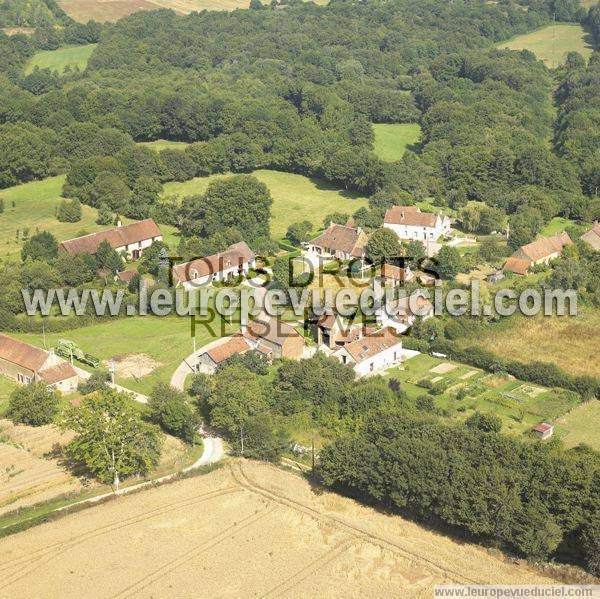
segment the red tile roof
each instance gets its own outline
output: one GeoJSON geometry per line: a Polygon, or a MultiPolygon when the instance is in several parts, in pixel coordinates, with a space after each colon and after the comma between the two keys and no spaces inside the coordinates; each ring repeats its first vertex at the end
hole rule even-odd
{"type": "Polygon", "coordinates": [[[241,336],[237,335],[217,346],[210,349],[205,353],[212,359],[215,364],[219,364],[236,354],[240,354],[250,350],[251,349],[247,342],[241,336]]]}
{"type": "Polygon", "coordinates": [[[582,235],[581,238],[584,242],[588,243],[594,250],[600,250],[600,222],[596,222],[591,230],[582,235]]]}
{"type": "Polygon", "coordinates": [[[138,270],[136,268],[132,268],[119,272],[117,272],[116,276],[123,282],[127,284],[129,284],[132,280],[134,276],[139,274],[138,270]]]}
{"type": "Polygon", "coordinates": [[[524,275],[527,274],[529,266],[531,265],[531,261],[529,260],[522,259],[510,257],[508,258],[503,267],[503,270],[513,272],[516,274],[524,275]]]}
{"type": "Polygon", "coordinates": [[[246,243],[242,241],[232,245],[223,252],[217,254],[178,265],[173,268],[174,278],[180,283],[186,282],[218,273],[236,266],[241,266],[253,260],[255,255],[246,243]]]}
{"type": "Polygon", "coordinates": [[[331,252],[342,252],[346,254],[360,258],[364,256],[367,237],[365,233],[360,229],[356,229],[351,227],[333,223],[320,235],[309,242],[311,245],[319,247],[331,252]]]}
{"type": "Polygon", "coordinates": [[[63,362],[55,366],[42,370],[39,374],[43,381],[50,385],[69,379],[77,377],[78,375],[72,365],[67,362],[63,362]]]}
{"type": "Polygon", "coordinates": [[[384,223],[389,224],[430,227],[435,227],[436,222],[438,215],[434,213],[421,212],[419,208],[415,206],[394,206],[387,209],[384,219],[384,223]]]}
{"type": "Polygon", "coordinates": [[[553,254],[562,252],[564,246],[573,244],[570,238],[566,231],[561,234],[549,237],[541,237],[535,241],[520,247],[512,256],[518,259],[529,260],[532,262],[545,258],[553,254]]]}
{"type": "Polygon", "coordinates": [[[290,338],[295,337],[301,337],[301,335],[290,325],[272,316],[262,315],[251,321],[247,326],[247,331],[246,336],[254,340],[264,339],[276,345],[281,346],[290,338]]]}
{"type": "Polygon", "coordinates": [[[393,265],[389,264],[384,264],[381,271],[381,275],[386,278],[395,279],[395,280],[404,281],[407,279],[408,273],[410,273],[410,270],[393,265]]]}
{"type": "Polygon", "coordinates": [[[533,429],[536,432],[543,433],[547,432],[553,428],[553,425],[544,422],[539,424],[533,429]]]}
{"type": "Polygon", "coordinates": [[[156,224],[152,219],[146,219],[135,223],[87,235],[62,242],[61,247],[71,255],[82,254],[95,254],[101,242],[106,241],[115,249],[143,241],[162,237],[162,233],[156,224]]]}
{"type": "Polygon", "coordinates": [[[353,360],[357,363],[364,361],[401,342],[401,339],[397,336],[392,328],[387,327],[376,331],[375,331],[357,340],[345,345],[344,348],[351,356],[353,360]]]}
{"type": "Polygon", "coordinates": [[[0,334],[0,359],[2,359],[37,373],[49,357],[49,353],[41,349],[16,339],[0,334]]]}

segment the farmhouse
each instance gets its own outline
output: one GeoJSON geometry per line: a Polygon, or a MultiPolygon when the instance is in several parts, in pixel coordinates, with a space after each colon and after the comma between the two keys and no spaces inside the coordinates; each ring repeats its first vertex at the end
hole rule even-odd
{"type": "Polygon", "coordinates": [[[432,213],[422,212],[417,206],[393,206],[386,211],[383,226],[395,232],[400,239],[407,240],[418,240],[435,242],[441,237],[450,234],[450,228],[451,222],[450,218],[440,213],[432,213]]]}
{"type": "Polygon", "coordinates": [[[230,246],[223,252],[177,265],[173,269],[173,278],[176,286],[182,286],[188,290],[208,285],[215,281],[224,281],[235,278],[241,275],[246,275],[250,269],[255,268],[255,255],[245,242],[239,242],[230,246]]]}
{"type": "Polygon", "coordinates": [[[558,258],[561,254],[564,246],[573,244],[568,234],[565,232],[561,234],[549,237],[543,237],[533,242],[520,247],[504,264],[503,270],[512,272],[521,275],[527,274],[530,268],[536,265],[547,264],[552,260],[558,258]]]}
{"type": "Polygon", "coordinates": [[[333,354],[340,362],[349,366],[355,371],[357,378],[374,374],[400,363],[403,356],[402,342],[392,328],[386,327],[370,333],[356,340],[346,344],[333,354]]]}
{"type": "Polygon", "coordinates": [[[233,355],[246,353],[252,349],[250,345],[241,334],[237,334],[221,343],[216,345],[211,344],[211,347],[199,355],[198,359],[197,370],[206,372],[213,375],[217,368],[233,355]]]}
{"type": "Polygon", "coordinates": [[[308,251],[323,257],[335,258],[339,260],[364,259],[365,254],[365,249],[368,239],[366,233],[360,228],[355,228],[333,223],[320,235],[308,242],[308,251]]]}
{"type": "Polygon", "coordinates": [[[382,282],[385,286],[395,287],[404,283],[409,282],[415,278],[415,276],[408,265],[405,267],[401,267],[387,263],[382,266],[381,272],[382,282]]]}
{"type": "Polygon", "coordinates": [[[246,326],[242,325],[242,333],[247,341],[250,343],[251,348],[266,354],[273,358],[301,359],[304,354],[304,339],[292,326],[272,316],[265,314],[261,314],[246,326]]]}
{"type": "Polygon", "coordinates": [[[596,222],[591,230],[582,235],[581,239],[590,246],[593,250],[600,251],[600,222],[596,222]]]}
{"type": "Polygon", "coordinates": [[[335,349],[360,338],[365,332],[362,324],[348,325],[338,313],[323,313],[316,323],[316,340],[318,346],[324,346],[330,349],[335,349]]]}
{"type": "Polygon", "coordinates": [[[54,354],[0,333],[0,374],[12,379],[20,383],[25,384],[36,381],[42,381],[50,386],[63,392],[67,392],[75,390],[78,384],[78,375],[72,366],[54,354]]]}
{"type": "Polygon", "coordinates": [[[151,218],[124,226],[120,225],[112,229],[87,235],[62,242],[60,247],[70,255],[85,254],[93,255],[97,253],[98,248],[103,241],[107,241],[117,252],[126,254],[129,259],[138,260],[143,251],[152,245],[156,241],[162,241],[163,237],[161,231],[151,218]]]}
{"type": "Polygon", "coordinates": [[[417,318],[428,319],[434,315],[434,305],[428,300],[418,295],[413,297],[403,297],[396,300],[381,308],[377,313],[377,320],[380,326],[392,328],[398,333],[404,333],[409,327],[413,325],[417,318]]]}

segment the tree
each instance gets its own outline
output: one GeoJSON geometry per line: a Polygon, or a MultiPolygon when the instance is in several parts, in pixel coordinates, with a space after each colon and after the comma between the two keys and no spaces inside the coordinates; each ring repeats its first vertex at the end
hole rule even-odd
{"type": "Polygon", "coordinates": [[[446,245],[444,245],[435,257],[434,263],[439,275],[443,278],[448,279],[452,279],[459,273],[462,266],[462,258],[459,252],[456,248],[446,245]]]}
{"type": "Polygon", "coordinates": [[[285,450],[289,448],[290,440],[283,429],[275,427],[271,417],[267,414],[257,414],[246,419],[243,424],[243,436],[239,436],[234,439],[233,444],[234,449],[238,454],[243,455],[248,458],[262,460],[277,463],[280,459],[285,450]]]}
{"type": "Polygon", "coordinates": [[[323,227],[328,228],[332,223],[344,225],[349,221],[349,215],[345,213],[333,212],[335,213],[328,214],[323,220],[323,227]]]}
{"type": "Polygon", "coordinates": [[[509,246],[514,250],[534,240],[537,234],[543,225],[544,220],[539,210],[535,208],[526,208],[515,213],[510,220],[510,232],[508,242],[509,246]]]}
{"type": "Polygon", "coordinates": [[[487,237],[482,239],[479,246],[478,252],[481,258],[487,262],[493,262],[497,260],[502,257],[504,253],[502,248],[497,238],[495,237],[487,237]]]}
{"type": "Polygon", "coordinates": [[[8,404],[7,417],[14,422],[34,426],[39,426],[50,424],[58,413],[60,400],[57,393],[42,382],[33,382],[25,386],[21,386],[17,388],[11,393],[8,404]]]}
{"type": "Polygon", "coordinates": [[[95,370],[87,380],[79,381],[78,390],[84,395],[85,395],[108,388],[108,384],[111,380],[111,376],[109,372],[104,370],[95,370]]]}
{"type": "Polygon", "coordinates": [[[153,389],[148,402],[151,421],[159,425],[167,432],[183,440],[188,443],[192,443],[196,440],[197,430],[200,423],[198,416],[192,409],[187,402],[184,394],[172,387],[164,383],[159,383],[153,389]]]}
{"type": "Polygon", "coordinates": [[[401,245],[397,236],[392,230],[385,228],[381,228],[374,232],[370,237],[367,243],[366,250],[366,257],[373,263],[382,263],[400,257],[403,253],[401,245]]]}
{"type": "Polygon", "coordinates": [[[286,237],[293,245],[298,246],[309,239],[309,235],[312,229],[312,225],[309,221],[305,220],[298,223],[294,223],[289,226],[286,233],[286,237]]]}
{"type": "Polygon", "coordinates": [[[57,219],[61,222],[80,222],[82,215],[81,202],[77,199],[73,199],[71,200],[64,200],[60,202],[57,213],[57,219]]]}
{"type": "Polygon", "coordinates": [[[224,367],[215,374],[214,391],[208,399],[211,425],[223,428],[233,437],[238,436],[240,445],[240,453],[244,454],[244,423],[251,417],[267,411],[267,404],[263,384],[259,376],[241,366],[233,365],[224,367]]]}
{"type": "Polygon", "coordinates": [[[110,225],[113,221],[113,214],[106,204],[102,204],[98,210],[98,215],[96,220],[96,224],[101,225],[110,225]]]}
{"type": "Polygon", "coordinates": [[[415,269],[419,268],[423,260],[427,256],[426,249],[422,242],[418,240],[410,240],[406,245],[405,255],[409,258],[408,263],[411,269],[415,269]]]}
{"type": "Polygon", "coordinates": [[[104,483],[112,483],[117,491],[123,477],[134,475],[145,475],[153,469],[158,462],[162,439],[161,433],[157,427],[142,421],[139,411],[134,407],[132,399],[126,394],[109,389],[101,389],[97,393],[85,397],[80,407],[72,407],[67,410],[61,424],[62,428],[73,430],[77,436],[66,446],[67,455],[75,462],[84,464],[88,471],[104,483]]]}
{"type": "Polygon", "coordinates": [[[106,269],[113,273],[121,271],[123,267],[123,261],[121,257],[111,245],[105,240],[99,244],[96,254],[96,258],[99,269],[106,269]]]}
{"type": "Polygon", "coordinates": [[[465,422],[466,426],[472,428],[485,432],[499,432],[502,427],[502,421],[498,416],[491,414],[485,414],[478,412],[474,412],[465,422]]]}
{"type": "Polygon", "coordinates": [[[72,256],[65,252],[60,252],[54,264],[54,266],[58,272],[63,282],[67,285],[76,287],[86,282],[93,280],[95,272],[84,255],[79,254],[72,256]]]}
{"type": "Polygon", "coordinates": [[[21,251],[21,257],[24,262],[29,258],[33,260],[50,261],[57,257],[58,253],[58,243],[55,237],[47,231],[43,231],[31,237],[24,245],[21,251]]]}

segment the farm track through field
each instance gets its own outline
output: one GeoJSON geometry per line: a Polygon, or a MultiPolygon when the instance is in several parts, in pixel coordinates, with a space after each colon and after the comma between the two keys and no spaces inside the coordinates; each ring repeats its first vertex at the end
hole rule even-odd
{"type": "Polygon", "coordinates": [[[341,555],[356,543],[356,539],[352,538],[339,543],[329,551],[283,581],[264,594],[264,597],[280,597],[286,592],[291,590],[310,576],[336,560],[341,555]]]}
{"type": "Polygon", "coordinates": [[[117,523],[113,523],[75,536],[68,540],[55,543],[23,556],[10,559],[0,564],[1,590],[25,577],[40,566],[63,554],[74,547],[91,539],[168,513],[174,510],[192,506],[228,494],[239,492],[240,488],[236,486],[226,488],[201,494],[191,498],[172,503],[166,506],[161,506],[147,512],[127,518],[117,523]],[[18,571],[7,574],[4,574],[15,567],[18,571]]]}
{"type": "Polygon", "coordinates": [[[247,490],[279,504],[303,513],[319,521],[328,523],[348,532],[357,538],[400,555],[407,559],[415,561],[432,569],[458,584],[482,584],[486,582],[467,577],[460,573],[441,565],[426,557],[407,550],[393,541],[377,535],[358,526],[348,523],[342,518],[332,515],[323,513],[311,507],[270,490],[250,480],[240,464],[232,464],[230,468],[233,476],[240,486],[247,490]]]}
{"type": "Polygon", "coordinates": [[[156,570],[149,576],[146,575],[122,591],[112,597],[113,599],[138,596],[141,591],[147,588],[165,575],[172,572],[204,552],[214,547],[225,540],[229,539],[231,531],[235,533],[245,529],[273,512],[275,508],[266,508],[262,512],[249,515],[238,523],[233,524],[207,540],[173,560],[164,564],[156,570]]]}

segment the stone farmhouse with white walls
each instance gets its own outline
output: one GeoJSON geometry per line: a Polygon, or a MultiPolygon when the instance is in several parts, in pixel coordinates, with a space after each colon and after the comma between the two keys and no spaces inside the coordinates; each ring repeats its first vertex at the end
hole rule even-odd
{"type": "Polygon", "coordinates": [[[324,230],[322,234],[308,242],[308,252],[324,258],[343,260],[363,259],[365,255],[365,249],[368,239],[367,235],[360,227],[356,228],[351,227],[334,223],[331,223],[329,227],[324,230]]]}
{"type": "Polygon", "coordinates": [[[508,258],[503,267],[503,271],[507,271],[522,275],[528,274],[530,268],[537,265],[546,265],[551,261],[560,257],[565,246],[572,245],[572,241],[567,233],[563,232],[562,234],[548,237],[542,237],[533,242],[522,246],[508,258]]]}
{"type": "Polygon", "coordinates": [[[422,212],[417,206],[393,206],[388,209],[385,214],[383,226],[395,232],[400,239],[405,240],[418,240],[424,242],[436,242],[440,237],[449,235],[450,231],[451,219],[440,213],[434,213],[422,212]]]}
{"type": "Polygon", "coordinates": [[[59,247],[70,255],[85,254],[93,255],[97,253],[98,248],[103,241],[107,241],[113,249],[120,253],[125,254],[129,259],[136,260],[140,258],[144,250],[151,246],[153,242],[164,240],[161,231],[152,219],[148,219],[127,225],[120,225],[112,229],[107,230],[64,241],[59,247]]]}
{"type": "Polygon", "coordinates": [[[0,374],[23,384],[28,384],[32,382],[44,382],[51,387],[65,393],[76,390],[78,385],[78,375],[73,366],[55,354],[0,333],[0,374]]]}
{"type": "Polygon", "coordinates": [[[182,286],[188,291],[196,288],[208,286],[215,281],[226,281],[240,276],[246,276],[249,270],[255,268],[256,262],[254,253],[245,242],[239,242],[230,246],[223,252],[174,266],[172,272],[175,285],[182,286]]]}

